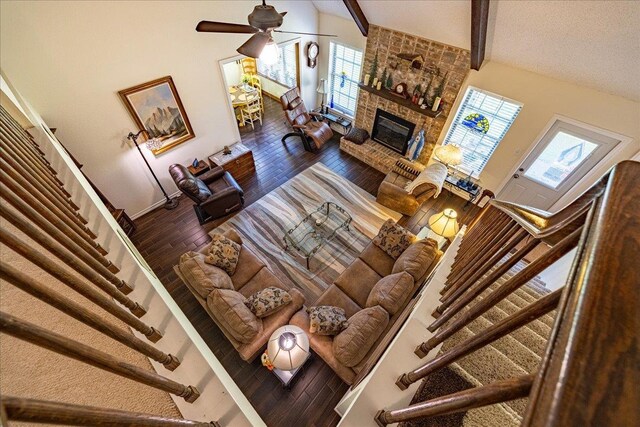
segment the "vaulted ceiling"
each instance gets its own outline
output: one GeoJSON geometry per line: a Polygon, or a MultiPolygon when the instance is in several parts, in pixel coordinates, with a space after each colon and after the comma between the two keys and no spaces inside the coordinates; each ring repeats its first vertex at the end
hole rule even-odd
{"type": "MultiPolygon", "coordinates": [[[[541,1],[537,0],[501,1],[491,0],[485,61],[491,60],[542,74],[634,100],[640,102],[640,1],[541,1]]],[[[406,32],[445,43],[469,49],[471,34],[471,1],[460,0],[399,1],[395,0],[360,0],[359,4],[369,23],[406,32]]],[[[342,0],[311,0],[320,12],[352,19],[342,0]]]]}

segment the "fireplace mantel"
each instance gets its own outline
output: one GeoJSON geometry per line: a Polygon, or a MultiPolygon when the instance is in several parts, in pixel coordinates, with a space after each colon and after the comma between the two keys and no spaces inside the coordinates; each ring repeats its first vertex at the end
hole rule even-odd
{"type": "Polygon", "coordinates": [[[440,110],[434,112],[430,108],[422,109],[418,105],[414,104],[409,100],[392,94],[389,90],[385,89],[378,90],[360,83],[358,83],[359,88],[373,94],[395,103],[401,106],[412,110],[421,114],[432,118],[436,118],[441,114],[440,110]]]}

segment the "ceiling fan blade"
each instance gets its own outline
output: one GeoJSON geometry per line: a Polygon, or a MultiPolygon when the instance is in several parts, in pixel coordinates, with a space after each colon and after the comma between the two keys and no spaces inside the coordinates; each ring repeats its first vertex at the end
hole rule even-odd
{"type": "Polygon", "coordinates": [[[244,44],[237,49],[237,52],[243,55],[250,57],[257,58],[259,57],[270,38],[270,33],[259,32],[250,37],[244,44]]]}
{"type": "Polygon", "coordinates": [[[201,32],[228,33],[255,33],[259,31],[255,28],[249,25],[229,23],[222,22],[206,21],[200,21],[196,27],[196,31],[201,32]]]}
{"type": "Polygon", "coordinates": [[[323,34],[314,33],[300,32],[290,31],[276,30],[272,30],[272,31],[280,33],[294,34],[309,35],[321,36],[332,37],[337,37],[337,35],[323,34]]]}
{"type": "Polygon", "coordinates": [[[287,13],[286,10],[285,12],[280,12],[280,14],[283,18],[287,13]]]}

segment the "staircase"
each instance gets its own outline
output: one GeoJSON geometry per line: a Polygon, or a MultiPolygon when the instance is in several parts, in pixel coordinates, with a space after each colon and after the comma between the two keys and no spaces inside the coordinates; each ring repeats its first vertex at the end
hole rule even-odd
{"type": "MultiPolygon", "coordinates": [[[[443,370],[424,379],[410,403],[419,403],[440,396],[535,372],[542,360],[554,319],[555,314],[554,310],[500,339],[461,359],[443,370]]],[[[420,420],[400,423],[400,427],[513,426],[519,426],[527,403],[527,398],[469,410],[465,413],[460,413],[420,420]]],[[[474,336],[480,334],[488,327],[495,324],[551,292],[537,276],[444,342],[439,354],[444,353],[474,336]]],[[[478,297],[481,299],[511,278],[528,264],[521,260],[484,292],[478,297]]],[[[497,266],[495,266],[480,279],[487,277],[497,266]]],[[[511,256],[510,253],[502,262],[511,256]]]]}

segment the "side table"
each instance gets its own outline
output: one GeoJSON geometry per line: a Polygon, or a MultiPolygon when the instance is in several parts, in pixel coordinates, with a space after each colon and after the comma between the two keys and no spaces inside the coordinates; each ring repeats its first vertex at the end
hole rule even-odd
{"type": "Polygon", "coordinates": [[[463,208],[465,210],[474,201],[481,191],[482,189],[479,185],[474,189],[458,184],[460,178],[453,175],[447,175],[444,182],[443,181],[443,186],[455,194],[455,191],[462,192],[466,193],[468,199],[463,208]]]}
{"type": "Polygon", "coordinates": [[[210,170],[210,168],[206,161],[200,160],[197,167],[192,166],[194,165],[189,165],[188,168],[189,172],[193,174],[194,176],[198,176],[210,170]]]}
{"type": "Polygon", "coordinates": [[[343,134],[348,133],[352,126],[352,122],[342,117],[335,115],[331,113],[322,113],[320,108],[314,111],[322,116],[326,120],[331,123],[341,126],[343,129],[343,134]]]}
{"type": "Polygon", "coordinates": [[[208,157],[208,160],[211,167],[221,166],[224,170],[228,172],[237,180],[241,180],[254,174],[256,169],[252,151],[241,143],[237,143],[230,146],[231,152],[230,154],[224,154],[222,150],[208,157]]]}

